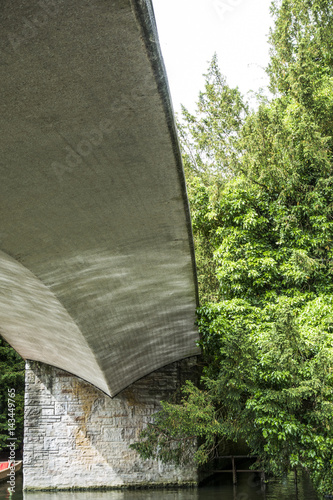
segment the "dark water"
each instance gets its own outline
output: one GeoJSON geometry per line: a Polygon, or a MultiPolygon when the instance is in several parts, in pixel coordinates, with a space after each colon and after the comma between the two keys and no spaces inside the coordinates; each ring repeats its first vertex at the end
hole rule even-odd
{"type": "MultiPolygon", "coordinates": [[[[228,474],[220,475],[218,481],[212,482],[208,485],[195,489],[145,490],[133,490],[111,491],[96,492],[92,491],[84,492],[38,492],[22,493],[22,475],[18,475],[16,479],[16,492],[10,496],[6,483],[0,483],[0,500],[295,500],[296,498],[293,476],[292,474],[281,481],[269,482],[266,486],[263,492],[258,477],[252,473],[239,473],[237,488],[232,485],[231,478],[228,474]]],[[[299,476],[298,493],[298,500],[320,500],[314,491],[306,475],[299,476]]]]}

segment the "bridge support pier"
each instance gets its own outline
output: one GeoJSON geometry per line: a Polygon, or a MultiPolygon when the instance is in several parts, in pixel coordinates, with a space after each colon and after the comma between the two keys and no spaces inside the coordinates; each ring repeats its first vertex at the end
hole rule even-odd
{"type": "Polygon", "coordinates": [[[91,385],[64,371],[36,362],[28,362],[26,368],[25,428],[24,443],[24,490],[45,489],[143,487],[170,485],[194,485],[199,480],[195,466],[179,467],[161,464],[157,461],[141,460],[137,453],[129,448],[129,444],[135,441],[144,425],[150,421],[152,414],[158,410],[160,400],[168,398],[186,378],[193,377],[196,358],[189,358],[162,368],[138,381],[112,399],[91,385]]]}

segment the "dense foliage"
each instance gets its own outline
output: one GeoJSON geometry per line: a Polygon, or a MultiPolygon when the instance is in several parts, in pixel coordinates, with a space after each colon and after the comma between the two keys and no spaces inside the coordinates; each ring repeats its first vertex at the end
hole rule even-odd
{"type": "Polygon", "coordinates": [[[20,446],[23,440],[24,395],[24,362],[20,356],[0,336],[0,450],[5,450],[8,445],[9,430],[8,425],[9,419],[15,419],[15,436],[17,439],[16,448],[20,446]],[[15,408],[8,408],[8,391],[15,392],[15,408]],[[7,414],[9,410],[10,415],[7,414]]]}
{"type": "Polygon", "coordinates": [[[141,441],[133,446],[145,457],[158,456],[163,460],[182,461],[194,456],[198,463],[204,463],[212,456],[219,439],[245,439],[252,453],[259,456],[258,466],[277,475],[300,466],[309,472],[318,490],[323,493],[333,493],[333,165],[333,0],[280,0],[271,7],[276,24],[271,34],[271,61],[269,69],[272,96],[269,100],[259,96],[257,109],[251,112],[237,89],[230,89],[220,73],[215,56],[206,75],[205,91],[200,94],[197,111],[194,115],[184,110],[180,132],[191,207],[202,305],[198,312],[198,322],[206,367],[199,388],[189,383],[185,386],[181,404],[163,403],[162,410],[144,432],[141,441]],[[199,438],[200,447],[197,451],[187,445],[199,438]]]}

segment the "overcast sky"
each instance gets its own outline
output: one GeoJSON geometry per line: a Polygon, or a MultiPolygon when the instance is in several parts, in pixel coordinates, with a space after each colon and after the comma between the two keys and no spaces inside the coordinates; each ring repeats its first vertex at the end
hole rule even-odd
{"type": "Polygon", "coordinates": [[[203,79],[202,74],[206,72],[210,60],[216,51],[220,67],[230,86],[238,86],[243,93],[252,90],[257,90],[267,84],[267,78],[262,68],[267,66],[268,60],[268,50],[267,37],[271,20],[269,13],[270,0],[153,0],[154,8],[162,51],[166,67],[175,111],[179,111],[180,103],[193,110],[199,91],[203,89],[203,79]]]}

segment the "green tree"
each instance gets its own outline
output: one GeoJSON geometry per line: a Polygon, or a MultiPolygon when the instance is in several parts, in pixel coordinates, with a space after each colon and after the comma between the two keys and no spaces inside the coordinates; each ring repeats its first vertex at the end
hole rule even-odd
{"type": "Polygon", "coordinates": [[[9,346],[6,341],[0,337],[0,424],[0,450],[5,450],[8,445],[9,430],[8,425],[8,390],[15,389],[15,436],[17,439],[17,447],[19,447],[23,440],[24,410],[24,362],[14,349],[9,346]]]}
{"type": "Polygon", "coordinates": [[[245,439],[253,453],[259,456],[258,466],[278,475],[299,466],[309,472],[318,490],[323,493],[333,493],[333,323],[332,319],[333,289],[332,275],[333,267],[333,166],[332,162],[333,88],[333,0],[276,0],[271,8],[276,25],[271,33],[271,61],[268,70],[273,98],[259,100],[257,110],[249,112],[237,89],[231,90],[221,76],[214,57],[206,79],[205,93],[200,94],[197,112],[194,116],[184,110],[180,132],[182,141],[197,252],[202,305],[198,312],[198,323],[201,335],[200,343],[206,365],[200,386],[186,385],[181,405],[164,404],[154,423],[147,427],[141,443],[133,446],[146,456],[153,456],[162,445],[162,459],[185,460],[190,455],[183,452],[191,439],[199,438],[199,450],[190,454],[200,464],[212,457],[216,439],[245,439]]]}
{"type": "Polygon", "coordinates": [[[239,299],[227,300],[213,306],[201,307],[199,322],[202,338],[201,342],[206,358],[209,362],[203,382],[204,386],[202,390],[213,398],[216,411],[214,417],[222,425],[218,436],[236,440],[243,438],[248,444],[252,453],[259,456],[258,466],[273,474],[280,475],[296,467],[302,467],[309,472],[319,491],[326,493],[333,491],[333,371],[333,343],[331,329],[332,295],[310,300],[302,307],[303,300],[282,296],[274,303],[267,303],[265,307],[253,307],[247,300],[239,299]]]}
{"type": "Polygon", "coordinates": [[[183,120],[178,123],[184,167],[186,175],[188,194],[191,208],[192,222],[196,251],[197,270],[200,296],[201,301],[216,301],[219,296],[219,284],[216,274],[216,268],[213,256],[215,248],[216,212],[215,206],[220,197],[221,191],[233,174],[235,166],[239,164],[239,134],[249,110],[238,89],[233,89],[229,87],[219,69],[216,55],[214,55],[206,75],[205,91],[200,93],[195,115],[190,113],[184,106],[182,110],[183,120]]]}

